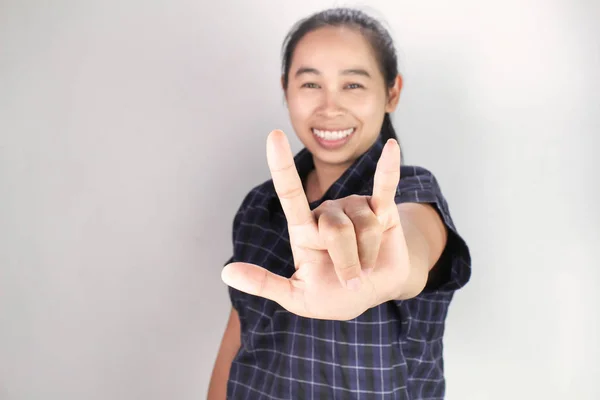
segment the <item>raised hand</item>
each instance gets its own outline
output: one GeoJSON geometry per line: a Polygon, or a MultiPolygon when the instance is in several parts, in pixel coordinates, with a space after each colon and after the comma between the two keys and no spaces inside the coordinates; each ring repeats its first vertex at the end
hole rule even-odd
{"type": "Polygon", "coordinates": [[[345,320],[354,318],[370,308],[390,299],[408,276],[409,266],[408,253],[397,207],[394,198],[400,177],[400,151],[397,142],[390,140],[384,148],[376,169],[372,196],[351,196],[336,200],[326,201],[311,212],[299,175],[296,170],[292,153],[285,134],[277,130],[270,133],[267,142],[267,158],[275,189],[280,200],[287,221],[291,247],[296,271],[290,279],[270,272],[260,266],[246,263],[231,263],[222,270],[222,278],[225,283],[239,290],[275,301],[290,312],[306,317],[322,319],[345,320]]]}

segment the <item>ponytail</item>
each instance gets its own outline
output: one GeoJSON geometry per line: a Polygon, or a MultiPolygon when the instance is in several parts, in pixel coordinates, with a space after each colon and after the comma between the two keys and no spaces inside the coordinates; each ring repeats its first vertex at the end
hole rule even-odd
{"type": "Polygon", "coordinates": [[[393,139],[397,141],[400,147],[401,157],[401,164],[404,164],[404,159],[401,145],[394,128],[392,123],[391,118],[389,113],[385,113],[385,114],[381,130],[381,139],[384,145],[389,139],[393,139]]]}

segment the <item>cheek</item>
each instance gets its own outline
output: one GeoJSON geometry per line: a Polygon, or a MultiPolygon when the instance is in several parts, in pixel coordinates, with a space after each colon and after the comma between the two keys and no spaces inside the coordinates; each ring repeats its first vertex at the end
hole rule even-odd
{"type": "Polygon", "coordinates": [[[316,108],[316,102],[306,96],[292,96],[294,95],[288,97],[288,107],[289,113],[291,118],[297,120],[304,119],[310,117],[314,112],[316,108]]]}
{"type": "Polygon", "coordinates": [[[381,97],[374,94],[368,94],[359,98],[353,99],[352,104],[349,108],[357,118],[359,118],[366,124],[373,120],[379,119],[381,115],[385,112],[385,102],[381,98],[381,97]]]}

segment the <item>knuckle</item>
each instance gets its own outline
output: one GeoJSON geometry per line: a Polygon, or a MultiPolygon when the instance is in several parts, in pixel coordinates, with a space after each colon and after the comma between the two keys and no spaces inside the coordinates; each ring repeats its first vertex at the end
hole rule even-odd
{"type": "Polygon", "coordinates": [[[278,197],[282,199],[292,199],[297,197],[303,194],[303,189],[300,187],[291,187],[289,188],[283,189],[279,191],[278,192],[278,197]]]}
{"type": "Polygon", "coordinates": [[[376,225],[372,224],[370,225],[361,227],[357,229],[357,236],[363,240],[371,240],[376,239],[382,236],[382,230],[380,225],[378,224],[376,225]]]}
{"type": "Polygon", "coordinates": [[[362,225],[370,225],[377,221],[376,217],[370,208],[361,207],[348,210],[347,214],[349,218],[358,222],[362,225]]]}
{"type": "Polygon", "coordinates": [[[332,218],[325,218],[322,224],[322,228],[325,233],[325,236],[328,241],[332,241],[341,238],[346,238],[352,236],[354,233],[354,227],[351,221],[347,221],[339,218],[334,217],[332,218]]]}
{"type": "Polygon", "coordinates": [[[335,205],[335,201],[330,199],[326,200],[319,206],[325,209],[330,209],[334,207],[335,205]]]}
{"type": "Polygon", "coordinates": [[[319,222],[329,227],[333,227],[334,228],[340,226],[352,226],[352,221],[344,215],[336,211],[338,210],[325,210],[321,215],[319,222]]]}
{"type": "Polygon", "coordinates": [[[346,204],[352,209],[358,209],[369,208],[367,198],[364,196],[353,194],[346,198],[346,204]]]}
{"type": "Polygon", "coordinates": [[[350,271],[359,269],[360,267],[358,260],[356,261],[351,263],[347,263],[343,265],[338,266],[337,268],[343,275],[343,279],[348,279],[354,277],[354,274],[351,274],[350,271]]]}
{"type": "Polygon", "coordinates": [[[270,167],[271,171],[271,172],[276,173],[283,174],[287,174],[296,172],[296,168],[295,163],[289,162],[291,163],[286,163],[285,165],[278,167],[280,168],[274,167],[270,167]]]}
{"type": "Polygon", "coordinates": [[[356,231],[357,236],[362,236],[375,237],[381,235],[383,232],[383,228],[379,222],[378,218],[375,215],[370,208],[361,208],[353,211],[349,216],[352,220],[354,224],[356,231]]]}
{"type": "Polygon", "coordinates": [[[325,200],[317,207],[312,211],[320,216],[320,218],[323,218],[323,214],[324,215],[334,209],[335,208],[334,204],[336,203],[332,200],[325,200]]]}
{"type": "Polygon", "coordinates": [[[393,183],[387,182],[383,182],[380,187],[385,191],[394,192],[397,190],[397,185],[393,183]]]}

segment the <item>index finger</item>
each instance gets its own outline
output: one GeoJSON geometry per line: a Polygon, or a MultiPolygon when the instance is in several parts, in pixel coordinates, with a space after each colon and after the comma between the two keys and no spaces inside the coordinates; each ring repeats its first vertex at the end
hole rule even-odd
{"type": "Polygon", "coordinates": [[[376,215],[383,213],[391,206],[395,207],[395,198],[396,192],[400,179],[400,149],[396,140],[391,139],[386,142],[376,168],[374,179],[373,190],[371,201],[376,215]]]}
{"type": "Polygon", "coordinates": [[[299,176],[295,164],[289,143],[285,134],[279,130],[274,130],[269,135],[267,139],[267,158],[270,171],[275,189],[281,204],[289,226],[296,226],[314,224],[314,219],[299,176]]]}

